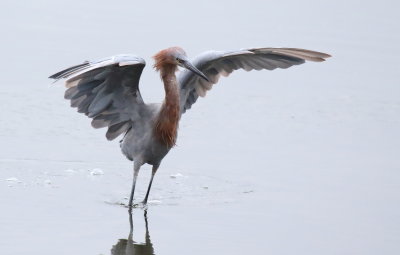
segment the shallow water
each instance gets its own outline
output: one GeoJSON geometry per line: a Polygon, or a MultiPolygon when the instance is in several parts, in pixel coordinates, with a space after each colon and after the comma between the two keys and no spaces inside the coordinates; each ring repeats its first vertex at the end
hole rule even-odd
{"type": "MultiPolygon", "coordinates": [[[[184,0],[164,3],[121,1],[117,4],[103,1],[42,1],[31,3],[1,2],[0,14],[3,46],[0,82],[0,210],[0,254],[299,254],[398,254],[400,250],[400,162],[398,158],[400,145],[400,92],[398,70],[400,20],[397,15],[398,3],[391,1],[376,3],[352,1],[337,1],[328,4],[317,1],[281,1],[277,3],[250,1],[237,6],[228,1],[193,3],[184,0]],[[128,210],[120,204],[126,204],[131,185],[132,165],[121,155],[117,142],[106,142],[103,130],[93,130],[87,118],[75,112],[64,99],[62,85],[51,86],[47,76],[70,65],[119,53],[134,53],[146,58],[147,64],[141,82],[141,91],[146,102],[158,102],[164,93],[158,77],[152,69],[151,57],[157,50],[174,45],[183,46],[190,57],[209,49],[234,49],[259,46],[302,47],[331,53],[334,57],[323,63],[313,63],[274,72],[238,72],[220,81],[205,99],[201,99],[183,116],[177,146],[165,158],[155,178],[146,217],[143,208],[134,208],[132,239],[128,210]]],[[[136,197],[138,203],[143,198],[150,175],[150,166],[144,166],[140,172],[136,197]]]]}

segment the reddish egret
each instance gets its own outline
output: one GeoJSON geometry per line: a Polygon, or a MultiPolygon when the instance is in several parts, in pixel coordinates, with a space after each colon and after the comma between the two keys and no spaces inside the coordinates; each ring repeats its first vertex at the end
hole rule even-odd
{"type": "Polygon", "coordinates": [[[199,96],[204,96],[218,80],[220,76],[227,76],[236,69],[243,69],[247,71],[254,70],[284,68],[305,63],[307,61],[321,62],[331,56],[324,53],[302,49],[288,48],[255,48],[232,51],[208,51],[198,56],[193,62],[189,61],[184,50],[179,47],[171,47],[157,53],[154,57],[155,62],[154,67],[160,74],[165,90],[165,100],[160,104],[145,104],[139,90],[139,81],[145,62],[142,58],[132,55],[118,55],[95,62],[88,62],[68,68],[49,77],[56,80],[66,79],[65,84],[67,88],[65,98],[71,101],[71,106],[93,119],[91,123],[94,128],[100,128],[107,127],[106,138],[112,140],[123,134],[120,144],[122,152],[129,160],[133,161],[133,182],[128,207],[132,207],[136,181],[141,166],[146,163],[152,165],[152,174],[143,203],[147,203],[154,176],[162,160],[177,141],[177,134],[180,117],[195,103],[199,96]],[[177,77],[178,66],[185,68],[177,77]]]}

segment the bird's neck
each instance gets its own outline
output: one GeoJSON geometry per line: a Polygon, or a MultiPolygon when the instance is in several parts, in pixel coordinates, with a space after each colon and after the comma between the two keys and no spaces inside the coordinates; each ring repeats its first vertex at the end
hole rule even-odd
{"type": "Polygon", "coordinates": [[[176,69],[177,69],[176,65],[165,65],[160,70],[161,78],[164,84],[165,92],[165,99],[162,105],[158,116],[156,120],[155,130],[156,137],[163,143],[169,147],[173,147],[176,143],[178,126],[180,117],[180,103],[178,83],[175,73],[176,69]]]}

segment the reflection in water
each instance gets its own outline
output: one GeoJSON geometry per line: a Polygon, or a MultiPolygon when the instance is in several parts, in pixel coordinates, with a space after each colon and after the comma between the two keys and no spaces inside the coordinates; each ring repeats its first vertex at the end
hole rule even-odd
{"type": "Polygon", "coordinates": [[[149,233],[148,229],[147,210],[144,210],[144,218],[146,231],[145,236],[145,243],[138,243],[133,240],[133,226],[132,213],[130,210],[129,212],[130,232],[128,238],[129,239],[120,239],[117,244],[112,247],[111,252],[112,255],[154,255],[154,252],[153,245],[151,242],[149,233]]]}

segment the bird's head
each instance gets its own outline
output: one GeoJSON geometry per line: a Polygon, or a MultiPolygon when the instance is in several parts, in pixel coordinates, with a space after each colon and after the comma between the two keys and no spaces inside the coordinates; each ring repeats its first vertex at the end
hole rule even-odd
{"type": "Polygon", "coordinates": [[[189,61],[185,52],[182,48],[178,47],[172,47],[160,51],[153,57],[155,61],[154,68],[158,71],[159,71],[168,67],[169,66],[175,69],[178,66],[185,68],[193,72],[197,75],[206,80],[209,81],[207,77],[199,70],[189,61]]]}

